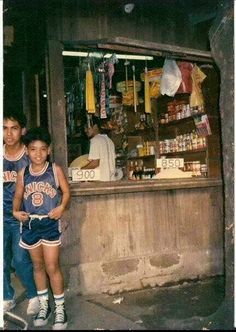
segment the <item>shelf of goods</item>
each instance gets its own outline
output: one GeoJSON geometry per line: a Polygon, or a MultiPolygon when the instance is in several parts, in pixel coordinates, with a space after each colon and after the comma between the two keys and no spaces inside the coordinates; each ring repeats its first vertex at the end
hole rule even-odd
{"type": "Polygon", "coordinates": [[[163,97],[159,100],[158,111],[158,137],[159,147],[158,151],[161,158],[184,158],[184,166],[183,171],[194,171],[194,174],[198,176],[209,176],[220,173],[214,170],[212,160],[216,159],[213,146],[217,133],[211,132],[211,126],[215,129],[215,124],[214,119],[210,117],[210,122],[209,119],[209,114],[207,109],[207,105],[201,105],[193,107],[190,107],[189,100],[189,95],[185,94],[181,95],[178,95],[172,98],[167,98],[163,97]],[[197,166],[197,174],[195,171],[197,166]]]}

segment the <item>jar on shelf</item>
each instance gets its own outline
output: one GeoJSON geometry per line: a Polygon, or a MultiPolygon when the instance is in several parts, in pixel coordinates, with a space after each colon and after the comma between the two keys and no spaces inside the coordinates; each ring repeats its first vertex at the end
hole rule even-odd
{"type": "Polygon", "coordinates": [[[144,149],[142,144],[140,144],[136,146],[139,158],[141,156],[144,156],[144,149]]]}
{"type": "Polygon", "coordinates": [[[161,124],[165,124],[166,122],[166,120],[165,113],[161,113],[160,118],[160,122],[161,124]]]}
{"type": "Polygon", "coordinates": [[[150,145],[149,149],[150,151],[150,155],[154,155],[155,153],[155,149],[153,145],[150,145]]]}
{"type": "Polygon", "coordinates": [[[203,177],[207,177],[207,165],[205,164],[201,164],[200,167],[200,172],[203,177]]]}

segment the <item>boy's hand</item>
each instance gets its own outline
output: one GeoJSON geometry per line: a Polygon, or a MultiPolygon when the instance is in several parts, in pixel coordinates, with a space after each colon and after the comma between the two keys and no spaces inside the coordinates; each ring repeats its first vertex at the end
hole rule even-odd
{"type": "Polygon", "coordinates": [[[58,206],[50,211],[48,214],[49,218],[52,219],[60,219],[64,211],[64,207],[61,205],[58,206]]]}
{"type": "Polygon", "coordinates": [[[30,214],[24,211],[16,211],[18,212],[13,212],[13,216],[20,222],[24,222],[28,220],[29,218],[29,216],[30,214]]]}

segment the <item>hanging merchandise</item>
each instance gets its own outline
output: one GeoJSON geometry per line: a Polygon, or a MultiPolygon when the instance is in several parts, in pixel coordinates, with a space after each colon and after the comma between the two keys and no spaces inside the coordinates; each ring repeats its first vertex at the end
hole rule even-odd
{"type": "Polygon", "coordinates": [[[86,72],[86,109],[88,113],[95,113],[96,110],[95,105],[95,97],[94,84],[93,77],[92,73],[90,69],[90,65],[88,65],[88,69],[86,72]]]}
{"type": "Polygon", "coordinates": [[[128,91],[128,66],[130,63],[130,62],[126,60],[124,63],[125,69],[125,76],[126,90],[125,92],[127,93],[128,91]]]}
{"type": "Polygon", "coordinates": [[[137,99],[136,87],[135,72],[135,67],[133,64],[132,68],[133,72],[133,88],[134,104],[134,111],[137,112],[138,98],[137,99]]]}
{"type": "Polygon", "coordinates": [[[104,119],[105,118],[107,118],[106,109],[106,88],[105,79],[105,75],[106,74],[102,73],[101,80],[100,98],[100,117],[104,119]]]}
{"type": "MultiPolygon", "coordinates": [[[[163,71],[163,69],[161,68],[158,68],[154,69],[147,71],[147,75],[149,80],[149,84],[150,98],[158,98],[158,97],[160,94],[160,84],[163,71]]],[[[141,73],[141,75],[140,76],[142,81],[144,81],[145,75],[145,73],[141,73]]]]}
{"type": "Polygon", "coordinates": [[[109,81],[109,89],[112,89],[112,78],[114,74],[115,71],[114,64],[118,63],[118,60],[115,54],[113,54],[105,63],[105,65],[107,69],[109,81]]]}
{"type": "Polygon", "coordinates": [[[149,80],[147,71],[147,67],[145,67],[144,82],[144,89],[145,105],[145,113],[151,113],[151,106],[150,95],[149,84],[149,80]]]}
{"type": "Polygon", "coordinates": [[[192,78],[192,92],[190,96],[190,107],[200,106],[204,106],[204,102],[201,88],[201,84],[206,77],[206,76],[196,64],[194,64],[194,65],[191,76],[192,78]]]}
{"type": "Polygon", "coordinates": [[[179,68],[181,72],[182,77],[182,81],[177,91],[177,93],[189,93],[189,95],[192,91],[192,78],[191,76],[193,68],[193,64],[189,62],[179,61],[177,63],[179,68]]]}
{"type": "Polygon", "coordinates": [[[111,109],[116,108],[122,106],[122,98],[120,96],[116,95],[110,95],[109,98],[109,108],[111,109]]]}
{"type": "MultiPolygon", "coordinates": [[[[122,93],[122,103],[123,105],[127,105],[129,106],[134,105],[134,95],[133,80],[127,80],[129,81],[124,81],[118,82],[116,86],[116,90],[121,93],[122,93]]],[[[141,89],[141,82],[137,81],[135,81],[136,100],[138,105],[138,93],[141,89]]]]}
{"type": "Polygon", "coordinates": [[[160,90],[161,94],[165,96],[165,94],[171,97],[173,97],[177,91],[182,81],[182,76],[179,68],[175,60],[171,60],[165,59],[164,65],[163,68],[163,74],[161,79],[160,90]]]}
{"type": "MultiPolygon", "coordinates": [[[[129,106],[134,105],[134,94],[133,81],[129,80],[127,81],[122,81],[117,83],[116,88],[117,91],[122,93],[122,103],[123,105],[127,105],[129,106]]],[[[141,82],[137,81],[135,83],[136,99],[138,104],[138,93],[141,89],[141,82]]]]}
{"type": "Polygon", "coordinates": [[[135,80],[134,72],[133,75],[133,80],[128,80],[128,66],[130,63],[130,62],[126,60],[124,63],[125,69],[125,81],[118,82],[116,86],[116,89],[117,91],[122,93],[122,101],[123,105],[127,105],[129,106],[134,105],[134,100],[136,100],[136,106],[138,103],[138,93],[141,89],[141,82],[135,80]],[[134,85],[134,81],[135,81],[135,87],[134,85]],[[135,91],[135,95],[134,97],[134,93],[135,91]]]}
{"type": "Polygon", "coordinates": [[[115,71],[114,64],[118,62],[118,59],[117,59],[115,54],[113,54],[108,60],[104,61],[98,66],[97,70],[100,75],[99,83],[100,89],[100,97],[99,95],[100,101],[100,118],[105,118],[109,117],[111,112],[110,109],[109,103],[110,103],[109,91],[112,87],[112,78],[114,74],[115,71]]]}

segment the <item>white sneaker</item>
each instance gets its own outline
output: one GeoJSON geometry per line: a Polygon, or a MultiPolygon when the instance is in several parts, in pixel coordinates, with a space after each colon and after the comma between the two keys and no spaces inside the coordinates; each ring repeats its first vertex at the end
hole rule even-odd
{"type": "Polygon", "coordinates": [[[4,313],[11,310],[16,306],[16,302],[15,299],[11,299],[13,300],[4,300],[3,307],[4,313]]]}
{"type": "Polygon", "coordinates": [[[27,315],[36,315],[39,311],[39,300],[37,296],[36,297],[29,299],[29,302],[27,310],[27,315]]]}
{"type": "Polygon", "coordinates": [[[52,327],[52,330],[65,330],[67,327],[67,315],[65,309],[64,303],[60,304],[55,305],[55,311],[54,309],[55,316],[54,323],[52,327]]]}
{"type": "Polygon", "coordinates": [[[33,323],[35,327],[40,327],[45,326],[48,322],[51,313],[51,309],[49,305],[48,300],[44,300],[40,301],[40,309],[38,313],[34,319],[33,323]]]}

